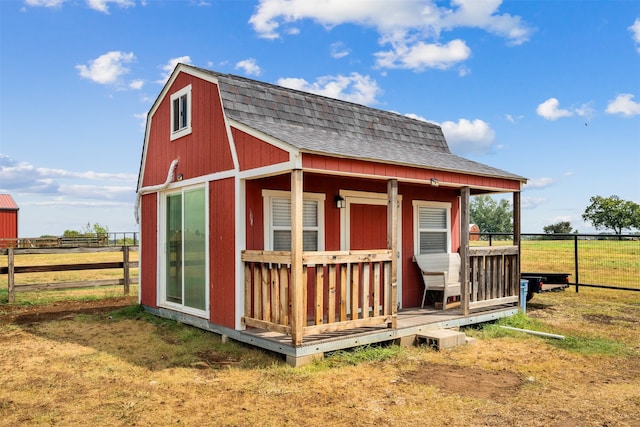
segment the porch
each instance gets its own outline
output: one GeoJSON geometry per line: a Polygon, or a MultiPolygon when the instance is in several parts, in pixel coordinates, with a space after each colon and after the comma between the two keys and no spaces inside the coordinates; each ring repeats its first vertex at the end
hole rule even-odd
{"type": "Polygon", "coordinates": [[[458,309],[438,310],[432,307],[421,309],[412,308],[399,310],[397,291],[392,275],[392,250],[359,251],[302,252],[301,286],[294,287],[291,277],[291,252],[256,251],[243,251],[242,256],[245,271],[244,294],[244,315],[242,319],[246,336],[267,341],[260,345],[303,347],[320,345],[315,352],[322,348],[334,348],[329,343],[338,340],[341,346],[350,341],[351,346],[362,345],[365,338],[367,343],[383,341],[413,335],[425,328],[433,329],[473,324],[516,313],[519,295],[518,246],[470,248],[463,262],[464,287],[458,309]],[[300,317],[296,328],[296,322],[292,321],[294,316],[300,317]],[[296,291],[300,294],[296,304],[294,297],[296,291]]]}

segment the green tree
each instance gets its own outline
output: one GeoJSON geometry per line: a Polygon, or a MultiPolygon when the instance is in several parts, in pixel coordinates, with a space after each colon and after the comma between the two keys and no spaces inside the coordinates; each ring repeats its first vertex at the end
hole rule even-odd
{"type": "Polygon", "coordinates": [[[68,238],[74,238],[79,237],[81,236],[81,232],[76,230],[71,230],[67,229],[69,230],[65,230],[63,234],[63,237],[68,238]]]}
{"type": "Polygon", "coordinates": [[[612,229],[619,236],[624,229],[640,229],[640,205],[634,202],[622,200],[618,196],[614,195],[606,198],[598,195],[590,198],[590,205],[586,208],[582,218],[586,221],[590,222],[597,230],[602,229],[612,229]]]}
{"type": "Polygon", "coordinates": [[[555,224],[550,225],[543,227],[543,231],[547,234],[568,234],[572,232],[572,228],[569,221],[563,221],[555,224]]]}
{"type": "Polygon", "coordinates": [[[62,236],[67,238],[88,237],[96,237],[105,239],[108,235],[109,230],[107,226],[103,226],[97,223],[95,223],[92,225],[88,222],[86,226],[81,228],[80,230],[65,230],[62,236]]]}
{"type": "Polygon", "coordinates": [[[481,195],[472,197],[470,204],[470,221],[478,226],[483,233],[509,233],[513,232],[513,213],[511,205],[509,201],[505,199],[496,200],[490,196],[486,195],[481,195]]]}
{"type": "Polygon", "coordinates": [[[99,238],[107,236],[109,231],[107,226],[103,226],[97,223],[95,223],[92,225],[88,222],[86,226],[80,231],[83,236],[94,236],[99,238]]]}

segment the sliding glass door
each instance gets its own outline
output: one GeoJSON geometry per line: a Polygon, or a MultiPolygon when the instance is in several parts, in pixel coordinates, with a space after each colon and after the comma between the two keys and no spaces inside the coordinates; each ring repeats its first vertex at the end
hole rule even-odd
{"type": "Polygon", "coordinates": [[[187,312],[192,311],[207,312],[207,235],[206,196],[204,187],[199,187],[180,190],[166,195],[164,207],[164,243],[165,247],[164,278],[163,301],[168,305],[181,307],[187,312]]]}

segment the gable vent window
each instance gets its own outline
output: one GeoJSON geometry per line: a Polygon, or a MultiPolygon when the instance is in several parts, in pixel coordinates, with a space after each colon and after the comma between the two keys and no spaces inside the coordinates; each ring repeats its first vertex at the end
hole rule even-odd
{"type": "Polygon", "coordinates": [[[189,134],[192,132],[191,123],[191,116],[192,112],[191,103],[191,85],[189,85],[179,91],[171,95],[171,140],[173,140],[189,134]]]}

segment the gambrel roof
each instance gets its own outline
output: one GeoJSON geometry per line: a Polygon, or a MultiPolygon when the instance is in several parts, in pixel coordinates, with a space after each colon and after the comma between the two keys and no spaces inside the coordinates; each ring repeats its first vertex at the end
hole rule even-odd
{"type": "Polygon", "coordinates": [[[225,114],[227,118],[292,146],[303,152],[397,164],[431,169],[515,180],[525,182],[526,178],[477,162],[469,160],[451,153],[440,126],[435,124],[394,113],[340,100],[278,86],[234,75],[215,72],[189,65],[185,67],[213,76],[217,80],[225,114]]]}

